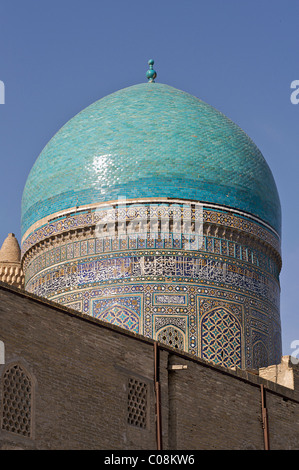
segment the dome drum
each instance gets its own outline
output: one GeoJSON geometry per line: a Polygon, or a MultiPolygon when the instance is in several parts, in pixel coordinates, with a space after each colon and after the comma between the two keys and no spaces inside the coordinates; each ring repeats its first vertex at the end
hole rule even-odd
{"type": "MultiPolygon", "coordinates": [[[[39,296],[43,296],[85,313],[111,322],[141,334],[159,339],[165,336],[165,331],[176,329],[180,342],[190,354],[200,355],[205,336],[206,322],[200,323],[199,303],[204,302],[206,293],[211,292],[206,301],[210,302],[214,295],[219,296],[217,305],[224,307],[227,314],[242,304],[239,314],[240,329],[250,331],[260,311],[267,312],[263,317],[272,343],[266,345],[273,362],[276,350],[273,345],[274,338],[280,330],[279,313],[279,272],[277,240],[269,230],[250,220],[223,209],[218,211],[202,205],[202,214],[195,213],[200,205],[187,205],[185,200],[180,204],[157,200],[130,204],[120,207],[121,217],[116,212],[116,206],[99,206],[95,211],[86,211],[70,214],[66,217],[51,221],[51,228],[44,226],[39,234],[40,241],[29,248],[23,256],[26,289],[39,296]],[[195,232],[196,222],[197,216],[202,223],[202,230],[195,232]],[[131,321],[122,322],[121,318],[127,318],[127,311],[132,311],[131,321]],[[249,307],[248,303],[257,306],[257,311],[249,307]],[[186,218],[186,207],[191,215],[186,218]]],[[[242,335],[243,352],[234,356],[239,367],[253,367],[258,364],[253,362],[251,339],[242,335]]],[[[210,359],[208,353],[202,357],[210,359]]],[[[205,343],[204,351],[208,350],[205,343]]]]}

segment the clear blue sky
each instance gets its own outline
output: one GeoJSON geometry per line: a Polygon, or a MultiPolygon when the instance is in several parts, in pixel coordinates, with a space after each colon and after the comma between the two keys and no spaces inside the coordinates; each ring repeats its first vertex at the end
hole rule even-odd
{"type": "Polygon", "coordinates": [[[1,163],[0,244],[9,232],[14,232],[20,241],[20,210],[22,193],[27,176],[38,154],[58,129],[76,113],[98,99],[121,88],[146,81],[147,60],[153,57],[158,74],[157,80],[188,92],[211,104],[237,123],[255,142],[262,152],[272,170],[280,195],[283,214],[283,268],[281,276],[281,310],[283,341],[283,354],[295,354],[290,342],[299,339],[298,307],[299,231],[298,183],[299,167],[299,105],[293,105],[290,100],[292,80],[299,80],[298,54],[299,46],[299,0],[293,0],[150,0],[83,0],[0,0],[0,78],[6,86],[6,104],[0,106],[0,151],[1,163]]]}

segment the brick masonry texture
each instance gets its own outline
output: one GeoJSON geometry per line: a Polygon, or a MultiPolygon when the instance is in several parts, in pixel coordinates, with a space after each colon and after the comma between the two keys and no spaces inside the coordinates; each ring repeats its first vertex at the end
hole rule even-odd
{"type": "MultiPolygon", "coordinates": [[[[3,373],[10,364],[17,363],[26,369],[32,381],[33,400],[31,438],[0,429],[0,449],[20,448],[25,449],[156,449],[155,399],[154,382],[154,341],[31,295],[1,283],[0,288],[0,339],[5,344],[5,364],[0,365],[0,378],[1,404],[3,400],[3,373]],[[139,428],[128,423],[128,382],[132,379],[146,385],[147,393],[145,428],[139,428]]],[[[299,449],[298,425],[299,421],[298,370],[294,368],[295,376],[295,391],[265,380],[247,371],[225,369],[160,345],[160,375],[163,449],[264,449],[262,421],[260,384],[266,388],[270,449],[299,449]],[[170,370],[172,365],[186,365],[188,369],[170,370]]],[[[1,406],[1,420],[4,411],[1,406]]]]}

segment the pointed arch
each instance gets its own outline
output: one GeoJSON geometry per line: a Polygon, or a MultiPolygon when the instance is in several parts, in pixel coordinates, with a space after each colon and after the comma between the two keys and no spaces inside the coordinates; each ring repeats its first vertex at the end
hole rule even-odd
{"type": "Polygon", "coordinates": [[[268,366],[268,353],[266,345],[260,339],[253,344],[253,368],[255,369],[259,369],[259,368],[268,366]]]}
{"type": "Polygon", "coordinates": [[[241,367],[241,326],[237,318],[228,310],[222,307],[217,307],[206,313],[202,318],[200,324],[201,336],[201,357],[207,360],[226,367],[241,367]]]}
{"type": "Polygon", "coordinates": [[[139,333],[139,317],[137,313],[133,310],[123,305],[117,303],[112,306],[109,306],[96,316],[96,317],[100,319],[134,332],[139,333]]]}
{"type": "Polygon", "coordinates": [[[161,328],[157,333],[157,340],[160,342],[172,347],[177,348],[175,349],[185,350],[185,335],[182,330],[181,330],[177,327],[172,325],[168,325],[168,326],[161,328]]]}

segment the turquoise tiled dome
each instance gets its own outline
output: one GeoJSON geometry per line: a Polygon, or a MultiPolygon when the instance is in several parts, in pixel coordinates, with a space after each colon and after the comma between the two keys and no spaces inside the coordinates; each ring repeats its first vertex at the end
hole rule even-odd
{"type": "Polygon", "coordinates": [[[272,174],[262,154],[253,142],[239,127],[217,110],[192,95],[163,84],[153,83],[144,83],[120,90],[99,100],[82,111],[63,126],[41,152],[30,173],[23,193],[22,210],[22,230],[23,234],[33,224],[44,217],[72,207],[105,201],[117,200],[120,195],[128,198],[167,197],[201,201],[224,205],[250,213],[258,217],[280,232],[280,202],[272,174]]]}

